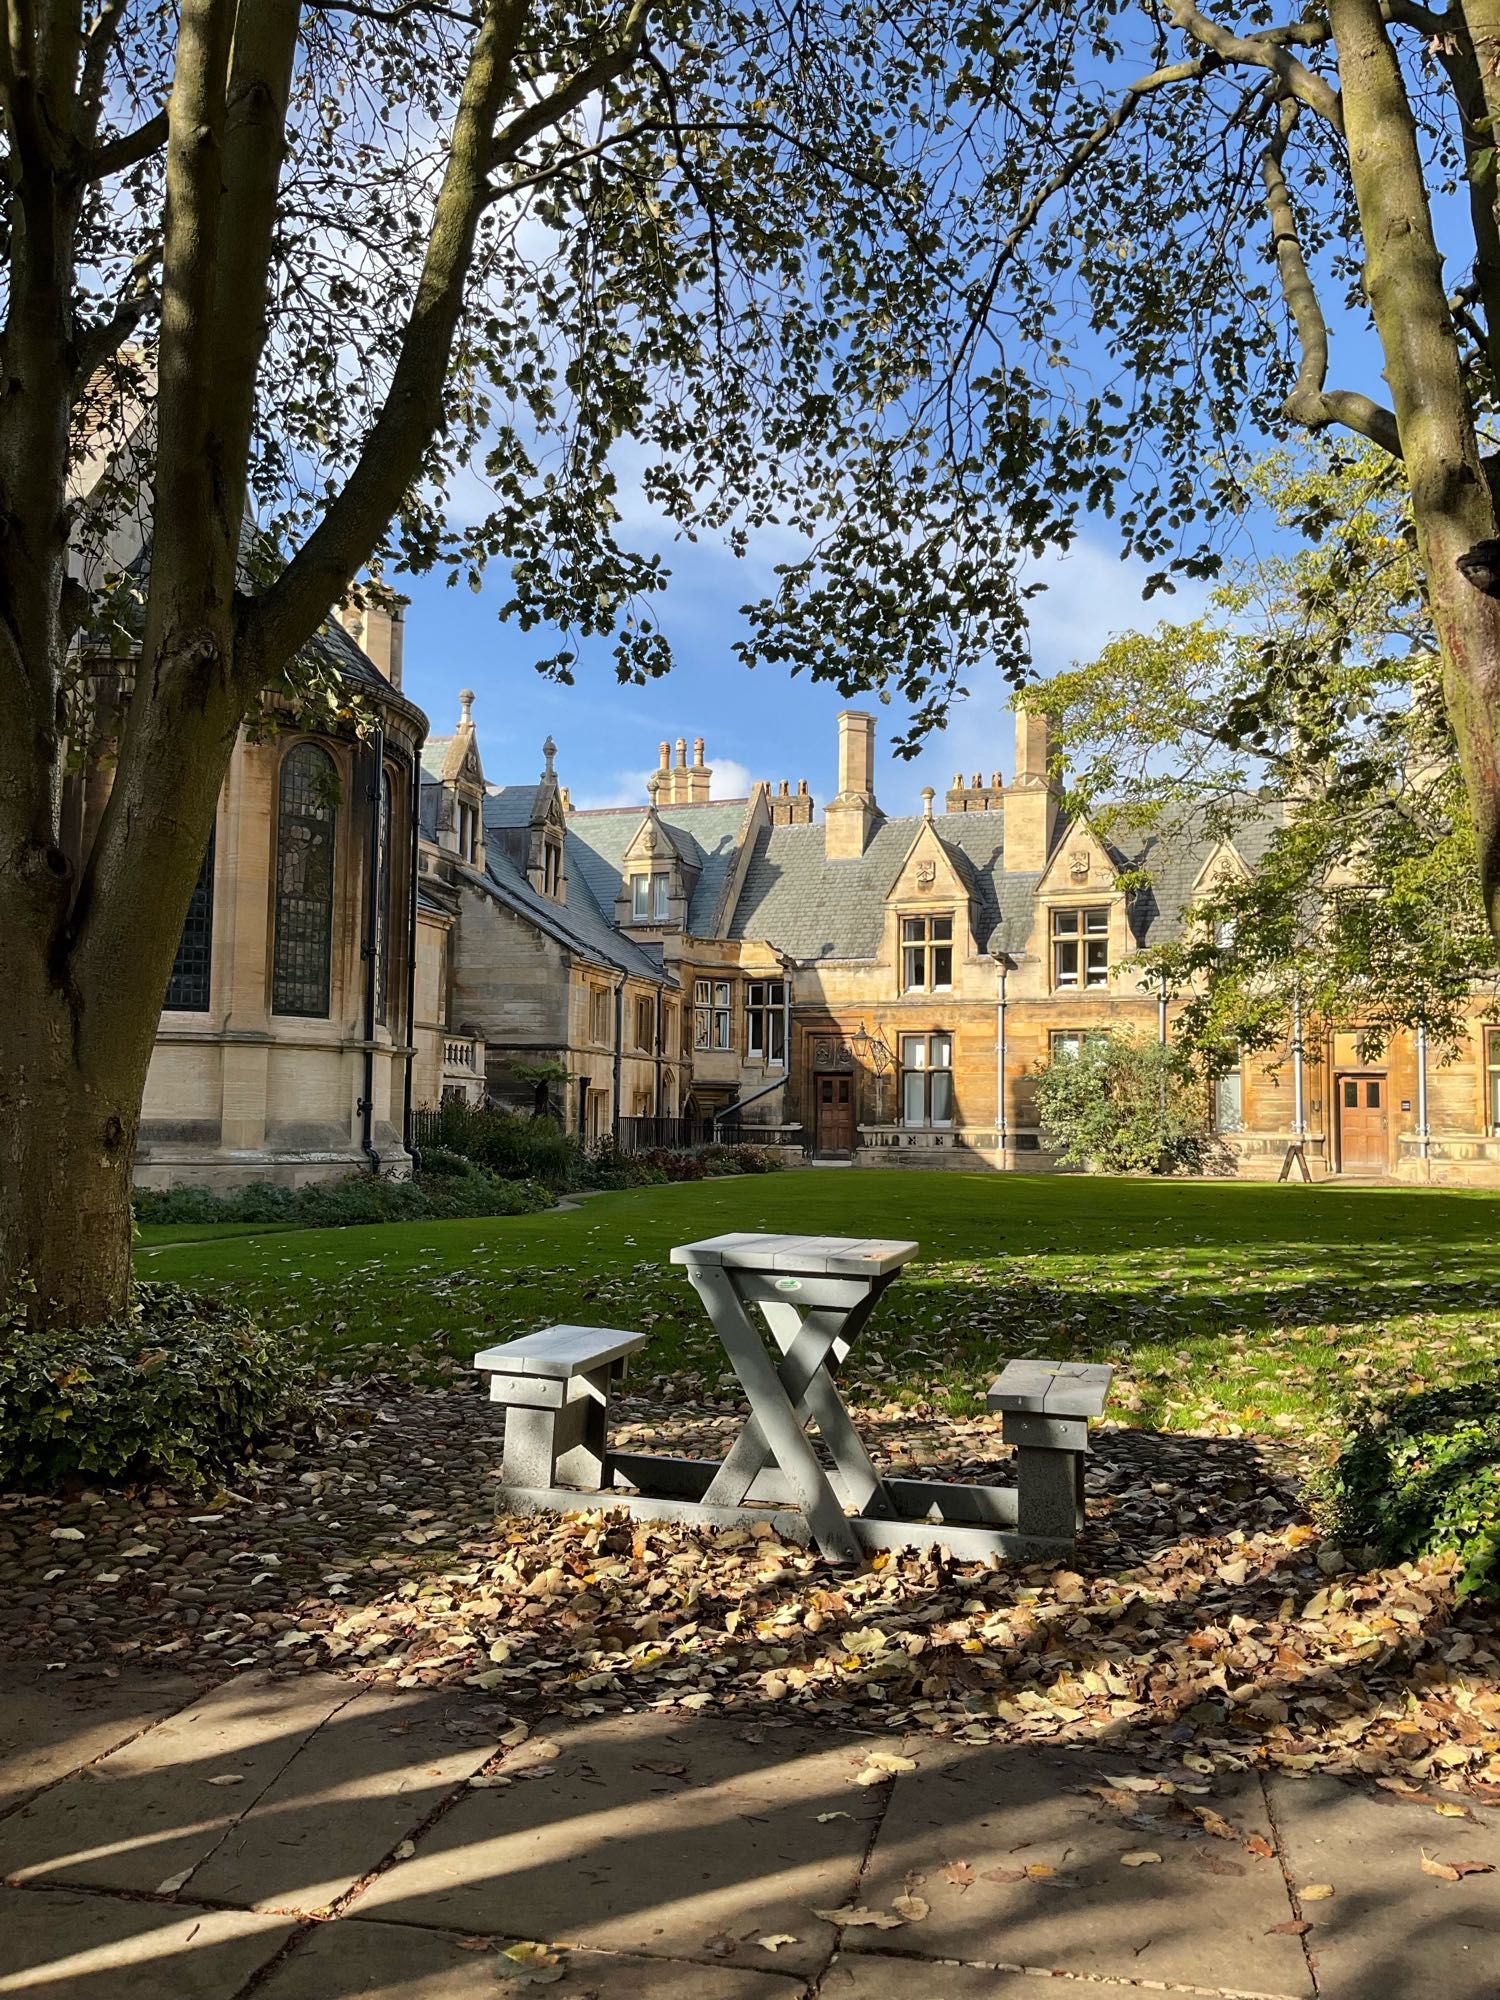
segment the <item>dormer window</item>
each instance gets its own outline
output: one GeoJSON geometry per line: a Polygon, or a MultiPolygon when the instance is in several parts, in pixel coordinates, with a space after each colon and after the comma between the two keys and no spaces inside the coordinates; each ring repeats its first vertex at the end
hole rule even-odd
{"type": "Polygon", "coordinates": [[[550,899],[556,900],[560,896],[562,875],[562,849],[560,843],[550,838],[544,841],[543,864],[543,893],[550,899]]]}
{"type": "Polygon", "coordinates": [[[903,917],[901,923],[903,991],[934,991],[951,989],[953,981],[953,945],[954,919],[951,915],[903,917]]]}
{"type": "Polygon", "coordinates": [[[670,884],[669,875],[662,870],[649,873],[638,873],[632,876],[632,913],[636,922],[663,922],[667,919],[670,884]]]}
{"type": "Polygon", "coordinates": [[[1109,911],[1107,907],[1053,910],[1051,918],[1053,989],[1106,988],[1109,982],[1109,911]]]}
{"type": "Polygon", "coordinates": [[[480,815],[478,809],[470,803],[460,800],[457,806],[457,851],[460,859],[471,865],[476,865],[479,843],[480,815]]]}

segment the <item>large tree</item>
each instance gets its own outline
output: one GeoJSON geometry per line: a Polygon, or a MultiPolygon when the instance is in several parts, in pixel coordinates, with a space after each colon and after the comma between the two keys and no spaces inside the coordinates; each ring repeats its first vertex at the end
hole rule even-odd
{"type": "MultiPolygon", "coordinates": [[[[974,85],[1009,138],[984,177],[997,243],[988,292],[1010,371],[1077,414],[1076,490],[1117,515],[1126,546],[1160,567],[1205,569],[1204,518],[1237,505],[1241,440],[1304,429],[1354,434],[1401,464],[1490,925],[1500,937],[1500,617],[1495,460],[1481,446],[1500,368],[1500,10],[1492,0],[1315,0],[1283,9],[1267,0],[980,0],[966,28],[974,85]]],[[[1008,425],[994,435],[992,457],[1012,450],[1008,425]]]]}
{"type": "Polygon", "coordinates": [[[33,1318],[84,1321],[114,1311],[128,1286],[129,1186],[143,1088],[167,977],[237,729],[268,687],[296,694],[317,662],[309,641],[361,572],[441,565],[476,585],[487,557],[509,560],[521,626],[565,629],[544,664],[566,678],[578,639],[612,634],[622,676],[659,673],[669,657],[650,603],[665,570],[619,538],[622,459],[663,519],[739,546],[769,519],[786,523],[810,553],[761,611],[756,642],[849,687],[900,684],[918,718],[934,714],[968,661],[1022,632],[1007,578],[1017,532],[947,465],[913,391],[971,302],[972,275],[946,246],[944,210],[962,217],[974,184],[948,10],[939,0],[597,0],[0,0],[0,965],[0,1296],[27,1291],[33,1318]],[[109,759],[109,801],[87,854],[70,856],[59,816],[70,757],[109,759]],[[131,653],[122,727],[90,712],[91,666],[121,633],[131,653]],[[142,517],[146,560],[111,568],[125,511],[142,517]],[[797,614],[843,635],[809,655],[797,614]],[[475,472],[489,497],[452,505],[455,483],[475,472]]]}
{"type": "Polygon", "coordinates": [[[1478,886],[1473,839],[1412,532],[1409,496],[1397,466],[1373,448],[1322,444],[1303,454],[1280,450],[1249,471],[1249,485],[1268,500],[1287,546],[1237,567],[1194,620],[1116,635],[1095,659],[1045,681],[1030,698],[1050,716],[1073,807],[1140,861],[1123,878],[1143,895],[1167,888],[1157,857],[1209,856],[1192,920],[1140,963],[1185,998],[1176,1032],[1214,1068],[1237,1065],[1242,1048],[1285,1054],[1298,1016],[1308,1042],[1329,1027],[1356,1030],[1371,1054],[1398,1032],[1422,1030],[1439,1054],[1458,1048],[1474,1008],[1500,998],[1500,963],[1478,886]]]}

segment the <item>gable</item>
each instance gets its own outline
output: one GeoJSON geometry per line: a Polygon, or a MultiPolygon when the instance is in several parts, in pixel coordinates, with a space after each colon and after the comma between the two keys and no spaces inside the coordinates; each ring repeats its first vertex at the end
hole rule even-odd
{"type": "Polygon", "coordinates": [[[968,904],[970,892],[969,880],[957,857],[945,846],[931,822],[923,821],[886,895],[886,901],[919,904],[926,901],[968,904]]]}
{"type": "Polygon", "coordinates": [[[1039,897],[1061,894],[1117,894],[1118,867],[1100,839],[1085,822],[1075,820],[1059,830],[1058,842],[1036,887],[1039,897]]]}

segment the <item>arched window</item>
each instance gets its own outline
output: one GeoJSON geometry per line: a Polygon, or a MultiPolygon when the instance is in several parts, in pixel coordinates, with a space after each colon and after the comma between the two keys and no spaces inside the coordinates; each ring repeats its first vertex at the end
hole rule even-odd
{"type": "Polygon", "coordinates": [[[392,820],[393,798],[389,769],[383,769],[379,797],[380,822],[378,838],[377,932],[375,947],[376,1019],[383,1024],[388,1021],[388,1001],[392,892],[392,820]]]}
{"type": "Polygon", "coordinates": [[[188,909],[164,1003],[165,1011],[206,1011],[210,1004],[214,895],[215,833],[212,828],[188,909]]]}
{"type": "Polygon", "coordinates": [[[280,774],[277,829],[272,1007],[275,1013],[307,1017],[327,1017],[330,1011],[330,969],[335,872],[335,844],[338,791],[337,771],[331,757],[315,744],[303,742],[286,755],[280,774]]]}

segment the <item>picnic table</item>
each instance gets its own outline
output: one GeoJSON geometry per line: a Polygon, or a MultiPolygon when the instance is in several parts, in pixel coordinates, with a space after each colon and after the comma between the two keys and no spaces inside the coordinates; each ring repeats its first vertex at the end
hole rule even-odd
{"type": "Polygon", "coordinates": [[[516,1510],[575,1509],[587,1499],[638,1518],[726,1527],[768,1521],[787,1540],[815,1544],[833,1562],[852,1563],[879,1549],[943,1546],[960,1558],[1040,1558],[1070,1549],[1081,1512],[1081,1461],[1087,1446],[1087,1416],[1101,1410],[1111,1371],[1087,1364],[1012,1363],[991,1391],[991,1406],[1003,1409],[1006,1439],[1021,1446],[1021,1488],[880,1475],[843,1401],[835,1378],[879,1302],[920,1246],[897,1240],[739,1231],[680,1246],[669,1253],[701,1298],[749,1405],[749,1413],[723,1461],[694,1460],[608,1448],[607,1397],[628,1355],[646,1338],[616,1329],[554,1327],[476,1356],[476,1366],[491,1375],[491,1397],[507,1405],[503,1498],[516,1510]],[[820,1457],[807,1432],[812,1424],[825,1451],[820,1457]]]}

